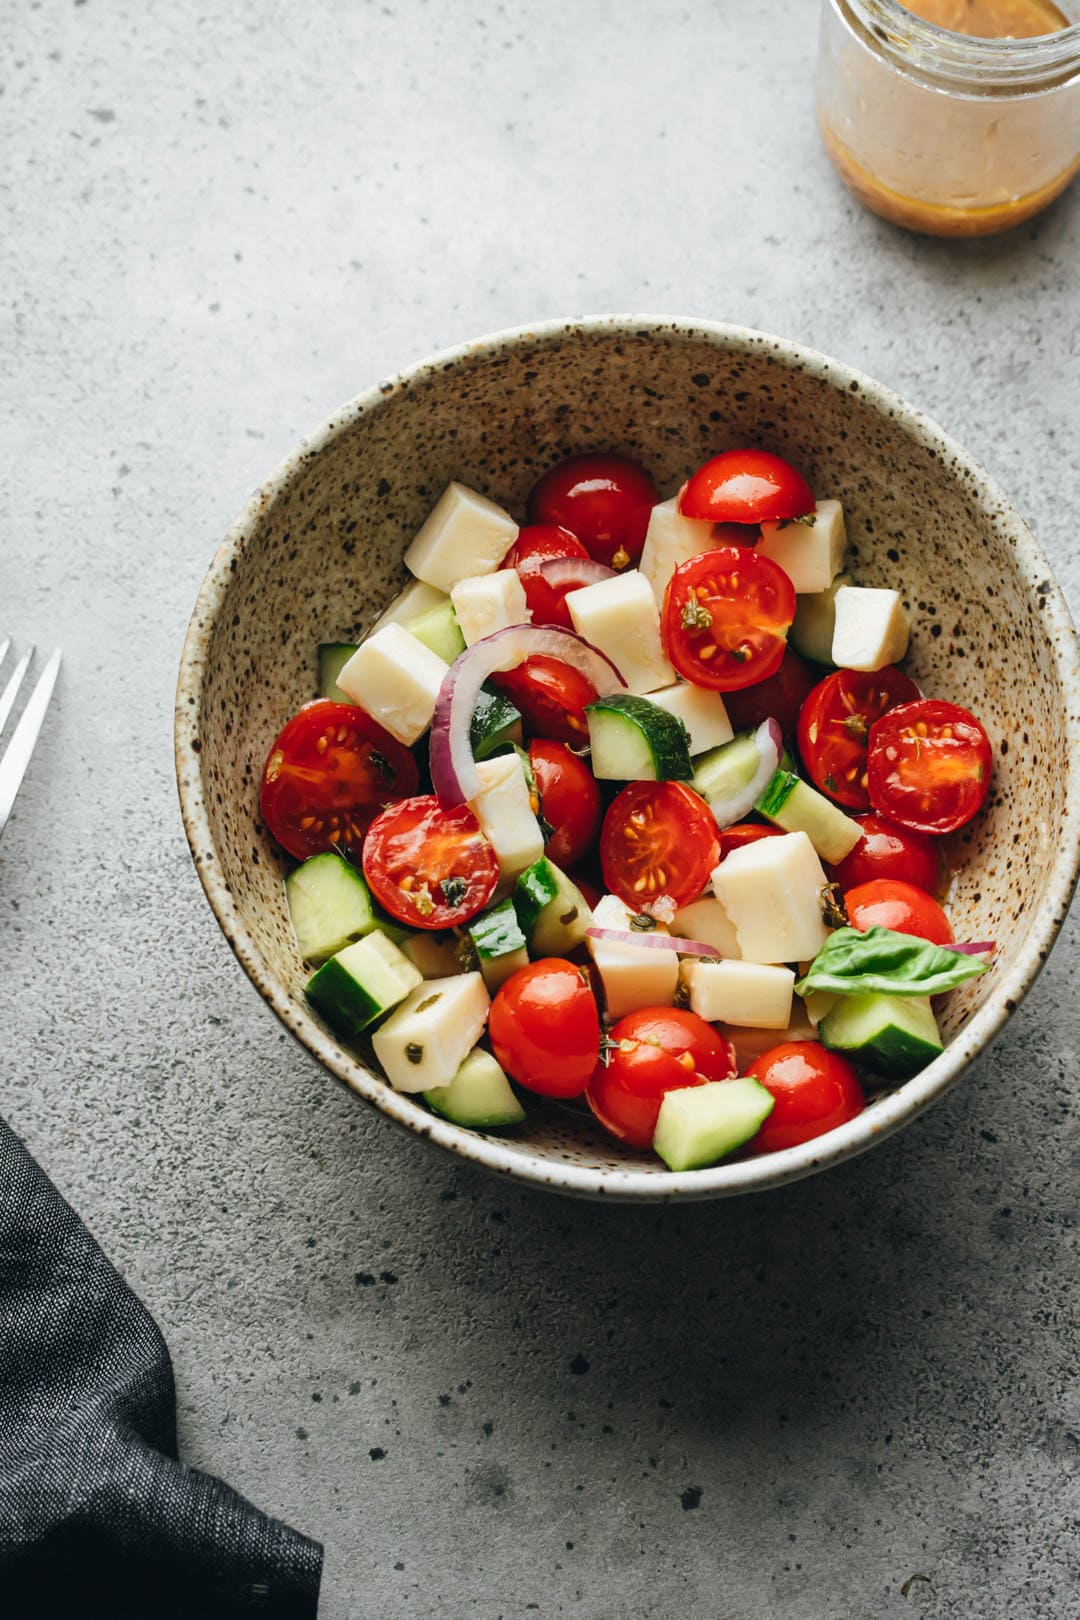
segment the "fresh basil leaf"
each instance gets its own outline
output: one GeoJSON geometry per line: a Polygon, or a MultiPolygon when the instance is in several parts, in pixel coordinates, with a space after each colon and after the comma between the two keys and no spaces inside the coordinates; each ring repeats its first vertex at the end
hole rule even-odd
{"type": "Polygon", "coordinates": [[[918,938],[876,925],[864,932],[851,928],[839,928],[832,934],[795,989],[801,995],[819,991],[842,995],[880,993],[907,996],[929,996],[946,992],[985,972],[989,963],[944,948],[918,938]]]}

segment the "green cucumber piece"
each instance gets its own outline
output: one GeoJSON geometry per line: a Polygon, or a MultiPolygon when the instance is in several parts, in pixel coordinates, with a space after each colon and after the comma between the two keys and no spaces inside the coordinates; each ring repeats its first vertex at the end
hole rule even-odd
{"type": "Polygon", "coordinates": [[[477,956],[479,967],[489,992],[493,993],[519,968],[527,965],[529,960],[525,935],[521,928],[512,898],[508,897],[468,923],[467,930],[477,956]]]}
{"type": "Polygon", "coordinates": [[[500,1066],[490,1054],[478,1048],[466,1058],[450,1084],[422,1093],[432,1111],[459,1125],[477,1129],[494,1129],[521,1123],[526,1117],[526,1113],[500,1066]]]}
{"type": "Polygon", "coordinates": [[[322,699],[351,704],[355,702],[337,684],[337,677],[344,666],[357,650],[357,644],[329,643],[318,646],[319,697],[322,699]]]}
{"type": "Polygon", "coordinates": [[[520,746],[522,741],[522,725],[520,712],[509,699],[485,682],[479,691],[470,726],[470,737],[474,758],[483,762],[505,746],[520,746]]]}
{"type": "Polygon", "coordinates": [[[777,769],[753,807],[758,813],[786,832],[806,832],[820,858],[834,864],[842,861],[859,840],[860,830],[856,822],[813,788],[786,769],[777,769]]]}
{"type": "Polygon", "coordinates": [[[403,627],[449,665],[465,650],[465,642],[456,620],[451,601],[447,599],[414,618],[405,621],[403,627]]]}
{"type": "Polygon", "coordinates": [[[521,928],[528,942],[530,954],[533,958],[566,955],[585,939],[586,930],[592,924],[592,912],[580,890],[554,863],[543,857],[518,876],[513,893],[513,902],[521,928]]]}
{"type": "Polygon", "coordinates": [[[306,986],[306,995],[335,1031],[345,1039],[353,1039],[402,1001],[422,979],[420,972],[383,932],[375,931],[337,953],[315,973],[306,986]]]}
{"type": "Polygon", "coordinates": [[[689,734],[683,722],[671,713],[641,696],[620,692],[597,699],[586,707],[593,775],[598,779],[624,781],[647,780],[689,780],[694,773],[689,747],[689,734]]]}
{"type": "Polygon", "coordinates": [[[835,593],[843,585],[850,585],[854,583],[850,575],[845,573],[838,576],[824,592],[798,595],[795,617],[788,631],[788,640],[798,653],[815,663],[832,666],[832,645],[835,623],[835,593]]]}
{"type": "Polygon", "coordinates": [[[690,784],[695,791],[708,802],[730,800],[751,783],[761,764],[761,755],[755,740],[755,732],[737,734],[731,741],[705,753],[696,759],[690,784]]]}
{"type": "Polygon", "coordinates": [[[755,1079],[745,1077],[667,1091],[662,1100],[653,1140],[654,1149],[672,1171],[681,1171],[700,1168],[713,1164],[738,1149],[754,1136],[773,1109],[774,1099],[770,1092],[755,1079]]]}
{"type": "Polygon", "coordinates": [[[826,1047],[840,1052],[889,1077],[907,1078],[918,1072],[942,1052],[943,1045],[929,997],[905,996],[877,993],[841,997],[819,1026],[821,1038],[826,1047]]]}
{"type": "Polygon", "coordinates": [[[284,881],[290,917],[303,959],[319,964],[380,926],[380,920],[366,882],[360,872],[335,851],[327,851],[311,858],[295,869],[284,881]]]}

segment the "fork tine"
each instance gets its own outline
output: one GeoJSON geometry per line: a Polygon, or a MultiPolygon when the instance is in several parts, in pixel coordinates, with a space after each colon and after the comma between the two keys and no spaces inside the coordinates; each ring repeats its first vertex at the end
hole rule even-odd
{"type": "Polygon", "coordinates": [[[32,645],[19,661],[0,696],[0,732],[2,732],[16,699],[19,690],[34,652],[32,645]]]}
{"type": "Polygon", "coordinates": [[[2,834],[40,732],[60,668],[61,654],[58,649],[50,657],[35,686],[0,762],[0,834],[2,834]]]}

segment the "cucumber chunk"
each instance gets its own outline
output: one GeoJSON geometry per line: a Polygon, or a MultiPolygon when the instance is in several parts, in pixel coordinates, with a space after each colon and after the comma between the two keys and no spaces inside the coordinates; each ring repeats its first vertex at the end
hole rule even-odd
{"type": "Polygon", "coordinates": [[[626,781],[645,780],[688,780],[694,775],[689,746],[689,735],[685,724],[672,713],[643,697],[620,692],[596,700],[586,708],[591,750],[591,769],[597,779],[626,781]]]}
{"type": "Polygon", "coordinates": [[[519,875],[514,887],[513,902],[521,928],[528,942],[530,954],[533,958],[566,955],[585,939],[586,930],[592,923],[591,909],[577,886],[544,856],[519,875]]]}
{"type": "Polygon", "coordinates": [[[846,573],[838,576],[827,589],[817,593],[798,595],[795,617],[789,629],[788,640],[798,653],[815,663],[832,666],[832,644],[835,625],[835,593],[841,586],[854,584],[852,577],[846,573]]]}
{"type": "Polygon", "coordinates": [[[672,1171],[679,1171],[701,1168],[713,1164],[745,1144],[759,1129],[773,1109],[774,1099],[770,1092],[752,1077],[745,1077],[667,1091],[662,1102],[653,1139],[653,1148],[672,1171]]]}
{"type": "Polygon", "coordinates": [[[309,859],[287,876],[285,886],[290,917],[303,958],[317,964],[325,961],[351,943],[373,931],[380,923],[368,886],[360,872],[335,851],[327,851],[309,859]]]}
{"type": "Polygon", "coordinates": [[[468,923],[468,933],[475,949],[480,969],[489,992],[493,994],[515,970],[528,964],[526,942],[512,898],[508,897],[468,923]]]}
{"type": "Polygon", "coordinates": [[[385,934],[376,930],[336,954],[313,975],[306,987],[306,995],[335,1031],[345,1039],[353,1039],[402,1001],[422,979],[420,972],[385,934]]]}
{"type": "Polygon", "coordinates": [[[403,627],[445,662],[450,665],[465,649],[465,641],[457,623],[450,600],[445,600],[416,617],[405,622],[403,627]]]}
{"type": "Polygon", "coordinates": [[[942,1052],[943,1045],[929,997],[878,994],[842,996],[821,1022],[820,1035],[825,1047],[842,1052],[878,1072],[895,1078],[907,1078],[918,1072],[942,1052]]]}
{"type": "Polygon", "coordinates": [[[756,811],[786,832],[805,831],[820,858],[834,864],[842,860],[854,847],[860,836],[859,825],[816,790],[786,769],[777,769],[754,806],[756,811]]]}
{"type": "Polygon", "coordinates": [[[350,704],[355,702],[337,684],[337,678],[341,670],[357,650],[357,644],[328,643],[318,645],[319,698],[350,704]]]}
{"type": "Polygon", "coordinates": [[[424,1099],[434,1112],[459,1125],[477,1129],[495,1129],[520,1123],[526,1118],[526,1113],[500,1066],[491,1054],[476,1048],[465,1060],[450,1083],[423,1093],[424,1099]]]}
{"type": "Polygon", "coordinates": [[[739,733],[729,742],[709,751],[696,759],[690,785],[707,802],[728,802],[751,784],[762,762],[754,733],[739,733]]]}
{"type": "Polygon", "coordinates": [[[479,762],[486,760],[504,746],[520,746],[522,739],[521,713],[509,699],[486,683],[480,689],[470,725],[470,737],[474,758],[479,762]]]}

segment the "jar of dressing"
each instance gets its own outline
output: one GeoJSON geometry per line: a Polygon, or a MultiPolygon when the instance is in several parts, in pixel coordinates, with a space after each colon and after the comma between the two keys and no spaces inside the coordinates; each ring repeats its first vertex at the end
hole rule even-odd
{"type": "Polygon", "coordinates": [[[921,0],[902,6],[895,0],[824,0],[817,91],[818,120],[827,152],[849,188],[873,211],[912,230],[943,236],[982,235],[1004,230],[1033,216],[1057,197],[1080,169],[1080,0],[921,0]]]}

